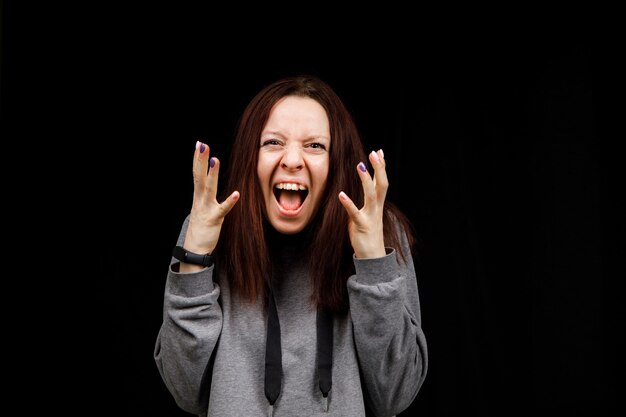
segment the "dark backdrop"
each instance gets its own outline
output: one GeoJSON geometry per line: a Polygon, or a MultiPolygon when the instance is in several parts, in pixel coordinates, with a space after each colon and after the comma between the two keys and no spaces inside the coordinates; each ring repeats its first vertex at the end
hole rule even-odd
{"type": "Polygon", "coordinates": [[[73,365],[80,369],[79,396],[91,410],[131,416],[184,416],[166,390],[151,356],[161,319],[162,296],[170,254],[192,197],[191,163],[195,141],[201,138],[226,163],[235,123],[245,104],[262,86],[280,76],[304,72],[322,76],[342,96],[355,117],[367,149],[384,148],[390,181],[388,197],[410,216],[419,237],[416,265],[430,359],[428,376],[412,407],[401,416],[479,415],[494,416],[549,412],[571,415],[602,415],[622,407],[619,386],[624,374],[624,203],[623,168],[616,142],[624,140],[607,126],[621,115],[612,105],[617,74],[607,39],[582,24],[540,33],[506,23],[480,31],[452,25],[423,30],[400,24],[392,31],[376,31],[374,23],[357,31],[338,30],[336,24],[288,25],[265,20],[248,33],[215,27],[220,19],[200,8],[139,6],[116,9],[92,6],[50,6],[33,13],[5,1],[3,12],[2,96],[3,136],[15,143],[36,143],[47,148],[46,174],[64,179],[46,203],[64,207],[68,218],[60,237],[69,238],[77,252],[90,254],[86,265],[56,265],[79,273],[65,284],[73,289],[85,283],[72,314],[72,340],[82,342],[73,365]]]}

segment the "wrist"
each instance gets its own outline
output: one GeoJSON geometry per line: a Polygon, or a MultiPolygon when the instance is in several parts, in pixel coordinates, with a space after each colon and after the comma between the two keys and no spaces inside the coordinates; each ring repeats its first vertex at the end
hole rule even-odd
{"type": "Polygon", "coordinates": [[[180,261],[180,262],[208,267],[212,266],[214,263],[213,257],[207,253],[203,254],[190,251],[181,246],[175,246],[172,253],[173,257],[180,261]]]}

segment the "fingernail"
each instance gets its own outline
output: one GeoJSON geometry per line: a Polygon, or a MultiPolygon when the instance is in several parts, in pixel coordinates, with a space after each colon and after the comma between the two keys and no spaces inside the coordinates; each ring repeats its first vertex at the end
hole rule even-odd
{"type": "Polygon", "coordinates": [[[362,162],[361,161],[358,165],[358,167],[362,172],[366,172],[366,167],[364,163],[362,162]]]}
{"type": "Polygon", "coordinates": [[[342,191],[339,193],[339,197],[345,200],[346,198],[347,200],[347,195],[342,191]]]}
{"type": "Polygon", "coordinates": [[[373,158],[377,163],[380,159],[378,155],[375,151],[374,151],[371,152],[371,153],[373,157],[373,158]]]}
{"type": "Polygon", "coordinates": [[[200,147],[200,153],[203,153],[206,148],[207,147],[203,144],[201,144],[200,147]]]}
{"type": "Polygon", "coordinates": [[[382,149],[379,150],[381,156],[384,158],[384,153],[382,149]]]}
{"type": "Polygon", "coordinates": [[[215,163],[215,161],[213,157],[211,157],[209,161],[210,166],[211,168],[214,167],[215,163]]]}
{"type": "Polygon", "coordinates": [[[200,141],[196,141],[195,148],[197,149],[199,148],[201,143],[200,141]]]}

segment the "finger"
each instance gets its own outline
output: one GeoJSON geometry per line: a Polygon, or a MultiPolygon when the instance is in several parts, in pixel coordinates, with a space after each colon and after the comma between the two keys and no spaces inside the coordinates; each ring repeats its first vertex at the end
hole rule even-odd
{"type": "Polygon", "coordinates": [[[210,157],[208,160],[209,169],[207,186],[209,198],[214,198],[217,194],[218,183],[220,163],[219,159],[215,157],[210,157]]]}
{"type": "Polygon", "coordinates": [[[368,201],[372,201],[372,202],[376,200],[376,191],[374,182],[367,169],[364,163],[360,162],[357,166],[357,170],[363,186],[365,200],[364,198],[365,204],[368,201]]]}
{"type": "Polygon", "coordinates": [[[207,185],[207,176],[208,156],[210,152],[209,146],[197,140],[196,144],[196,148],[194,153],[193,166],[194,196],[193,195],[194,202],[200,202],[204,195],[207,185]]]}
{"type": "Polygon", "coordinates": [[[197,140],[196,144],[196,148],[194,154],[193,166],[193,170],[194,182],[201,182],[203,183],[206,179],[207,174],[208,158],[210,151],[209,146],[197,140]]]}
{"type": "Polygon", "coordinates": [[[341,203],[343,205],[346,210],[349,217],[353,219],[358,215],[359,211],[359,210],[351,199],[342,191],[341,191],[338,196],[341,203]]]}
{"type": "Polygon", "coordinates": [[[376,194],[378,198],[384,200],[389,185],[388,180],[386,172],[386,165],[382,149],[377,151],[373,151],[369,154],[369,158],[370,162],[374,168],[374,180],[375,184],[376,194]]]}
{"type": "Polygon", "coordinates": [[[227,215],[232,209],[239,199],[240,198],[240,194],[238,191],[234,191],[225,201],[220,204],[220,205],[222,212],[223,217],[227,215]]]}

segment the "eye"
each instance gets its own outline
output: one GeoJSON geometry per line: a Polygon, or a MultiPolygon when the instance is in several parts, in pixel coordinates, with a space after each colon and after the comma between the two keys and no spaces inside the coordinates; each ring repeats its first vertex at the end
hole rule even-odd
{"type": "Polygon", "coordinates": [[[262,142],[262,147],[265,146],[273,146],[280,145],[280,143],[278,140],[274,139],[268,139],[262,142]]]}
{"type": "Polygon", "coordinates": [[[316,143],[311,143],[306,146],[313,149],[315,149],[326,150],[326,146],[324,144],[315,142],[316,143]]]}

